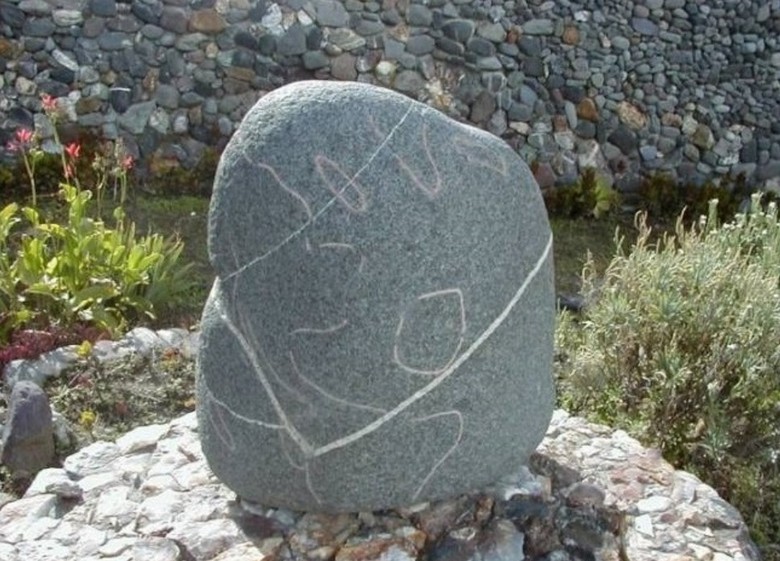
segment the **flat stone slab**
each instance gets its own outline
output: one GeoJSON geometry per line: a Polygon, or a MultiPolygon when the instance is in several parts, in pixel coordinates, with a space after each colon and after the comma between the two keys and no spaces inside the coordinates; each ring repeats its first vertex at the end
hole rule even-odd
{"type": "Polygon", "coordinates": [[[525,163],[501,140],[392,91],[357,83],[299,82],[269,93],[251,109],[221,156],[209,216],[209,256],[218,276],[203,313],[198,383],[198,421],[203,450],[214,473],[244,499],[267,505],[310,511],[368,511],[448,497],[489,484],[526,462],[548,428],[554,401],[552,375],[554,312],[552,238],[539,189],[525,163]]]}

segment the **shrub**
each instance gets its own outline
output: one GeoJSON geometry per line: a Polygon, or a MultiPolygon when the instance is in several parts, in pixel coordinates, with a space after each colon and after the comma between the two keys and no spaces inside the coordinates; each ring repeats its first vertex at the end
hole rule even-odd
{"type": "Polygon", "coordinates": [[[543,195],[546,207],[551,216],[569,218],[592,217],[597,219],[615,211],[619,207],[620,199],[619,194],[613,190],[595,168],[586,168],[582,173],[578,181],[571,185],[550,188],[544,191],[543,195]]]}
{"type": "Polygon", "coordinates": [[[626,429],[645,443],[659,447],[669,461],[681,469],[691,470],[718,490],[742,512],[755,538],[760,544],[780,543],[780,472],[778,468],[780,449],[780,224],[774,202],[763,209],[756,194],[747,214],[737,215],[733,221],[717,225],[717,200],[711,203],[708,216],[686,228],[681,218],[674,233],[650,245],[646,214],[637,215],[638,240],[628,254],[620,247],[602,279],[597,278],[591,261],[583,271],[583,286],[589,305],[580,319],[563,313],[557,332],[559,398],[564,407],[608,424],[626,429]]]}
{"type": "MultiPolygon", "coordinates": [[[[748,182],[744,174],[734,176],[728,175],[706,181],[702,184],[690,183],[681,183],[672,176],[662,173],[657,173],[643,179],[638,189],[638,193],[642,209],[647,211],[653,221],[668,221],[673,224],[676,218],[685,208],[687,218],[694,219],[708,212],[709,201],[718,199],[718,214],[721,220],[732,220],[740,211],[755,190],[748,182]]],[[[764,201],[778,201],[777,196],[772,193],[765,193],[764,201]]]]}
{"type": "MultiPolygon", "coordinates": [[[[123,207],[127,194],[127,173],[133,160],[122,153],[121,146],[115,146],[93,162],[95,183],[91,190],[80,187],[78,173],[81,147],[77,142],[60,147],[61,168],[65,181],[59,183],[63,206],[60,220],[46,218],[37,205],[35,166],[41,153],[33,133],[21,132],[9,147],[18,152],[27,172],[33,204],[24,208],[13,202],[0,210],[0,342],[7,341],[15,331],[29,327],[63,327],[88,325],[114,333],[125,328],[128,321],[153,316],[158,309],[176,305],[190,289],[189,265],[181,265],[182,242],[155,234],[137,236],[134,224],[126,219],[123,207]],[[112,226],[102,220],[104,192],[112,186],[115,202],[112,226]]],[[[56,119],[56,103],[49,97],[42,101],[48,115],[56,119]]]]}

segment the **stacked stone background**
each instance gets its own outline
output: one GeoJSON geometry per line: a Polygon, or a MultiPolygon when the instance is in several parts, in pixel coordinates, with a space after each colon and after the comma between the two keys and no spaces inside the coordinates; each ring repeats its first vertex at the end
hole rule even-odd
{"type": "Polygon", "coordinates": [[[207,146],[222,147],[249,108],[264,93],[291,81],[307,78],[363,81],[388,86],[485,128],[509,141],[534,168],[542,188],[572,181],[584,167],[595,166],[626,192],[635,187],[641,174],[660,170],[690,181],[744,172],[758,186],[780,191],[780,0],[555,0],[285,0],[277,3],[259,0],[0,0],[0,140],[3,146],[17,127],[35,127],[45,139],[52,136],[51,124],[41,112],[40,93],[56,96],[66,109],[65,123],[110,138],[123,137],[131,153],[148,163],[153,173],[196,163],[207,146]]]}

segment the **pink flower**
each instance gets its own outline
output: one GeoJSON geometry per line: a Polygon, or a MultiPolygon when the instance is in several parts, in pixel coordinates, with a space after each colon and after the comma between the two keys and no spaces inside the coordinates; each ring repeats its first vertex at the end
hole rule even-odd
{"type": "Polygon", "coordinates": [[[14,152],[19,151],[21,147],[18,142],[14,141],[8,141],[6,145],[6,149],[10,152],[14,152]]]}
{"type": "Polygon", "coordinates": [[[77,160],[80,154],[81,146],[77,142],[73,142],[65,146],[64,150],[72,160],[77,160]]]}
{"type": "Polygon", "coordinates": [[[75,172],[74,167],[70,164],[66,164],[64,168],[64,174],[66,179],[70,179],[74,177],[75,176],[75,172]]]}
{"type": "Polygon", "coordinates": [[[41,98],[44,111],[48,113],[57,111],[57,103],[56,99],[51,96],[47,94],[42,94],[41,98]]]}
{"type": "Polygon", "coordinates": [[[31,142],[33,137],[33,132],[27,129],[22,128],[17,130],[15,135],[18,143],[22,146],[25,146],[31,142]]]}
{"type": "Polygon", "coordinates": [[[122,160],[121,165],[123,169],[123,170],[127,171],[131,169],[133,167],[134,163],[133,157],[129,155],[128,155],[122,160]]]}

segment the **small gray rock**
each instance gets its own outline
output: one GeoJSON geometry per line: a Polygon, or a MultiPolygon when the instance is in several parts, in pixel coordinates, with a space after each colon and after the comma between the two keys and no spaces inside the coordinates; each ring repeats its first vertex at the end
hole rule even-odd
{"type": "Polygon", "coordinates": [[[634,30],[643,35],[652,36],[658,35],[659,28],[657,24],[648,19],[644,18],[635,18],[637,17],[631,19],[631,24],[634,30]]]}
{"type": "Polygon", "coordinates": [[[435,47],[435,40],[428,35],[416,35],[409,38],[406,43],[406,50],[411,54],[418,56],[432,52],[435,47]]]}
{"type": "Polygon", "coordinates": [[[347,25],[349,21],[349,15],[342,3],[335,0],[312,0],[316,11],[316,17],[317,21],[321,26],[330,27],[343,27],[347,25]]]}
{"type": "Polygon", "coordinates": [[[307,51],[306,36],[303,26],[294,23],[283,36],[278,39],[277,44],[277,51],[279,55],[286,56],[302,55],[307,51]]]}
{"type": "Polygon", "coordinates": [[[116,0],[91,0],[90,5],[90,10],[93,16],[110,17],[116,16],[117,12],[116,0]]]}
{"type": "Polygon", "coordinates": [[[550,19],[533,19],[523,23],[522,28],[524,33],[530,35],[552,35],[556,27],[554,21],[550,19]]]}
{"type": "Polygon", "coordinates": [[[442,28],[445,37],[461,43],[467,42],[474,34],[476,26],[472,20],[457,19],[455,20],[451,20],[445,23],[442,28]]]}
{"type": "Polygon", "coordinates": [[[394,88],[401,92],[411,94],[416,94],[425,87],[425,80],[417,71],[409,70],[404,70],[397,74],[394,83],[394,88]]]}
{"type": "Polygon", "coordinates": [[[330,63],[329,57],[321,51],[307,51],[302,58],[304,68],[310,70],[315,70],[320,68],[327,67],[330,63]]]}
{"type": "Polygon", "coordinates": [[[407,11],[407,21],[411,26],[428,27],[432,23],[433,17],[431,10],[425,6],[418,4],[411,4],[407,11]]]}
{"type": "Polygon", "coordinates": [[[25,381],[16,383],[11,393],[7,419],[3,432],[1,461],[16,477],[30,477],[42,469],[49,466],[54,457],[54,440],[51,409],[47,395],[36,383],[25,381]]]}

